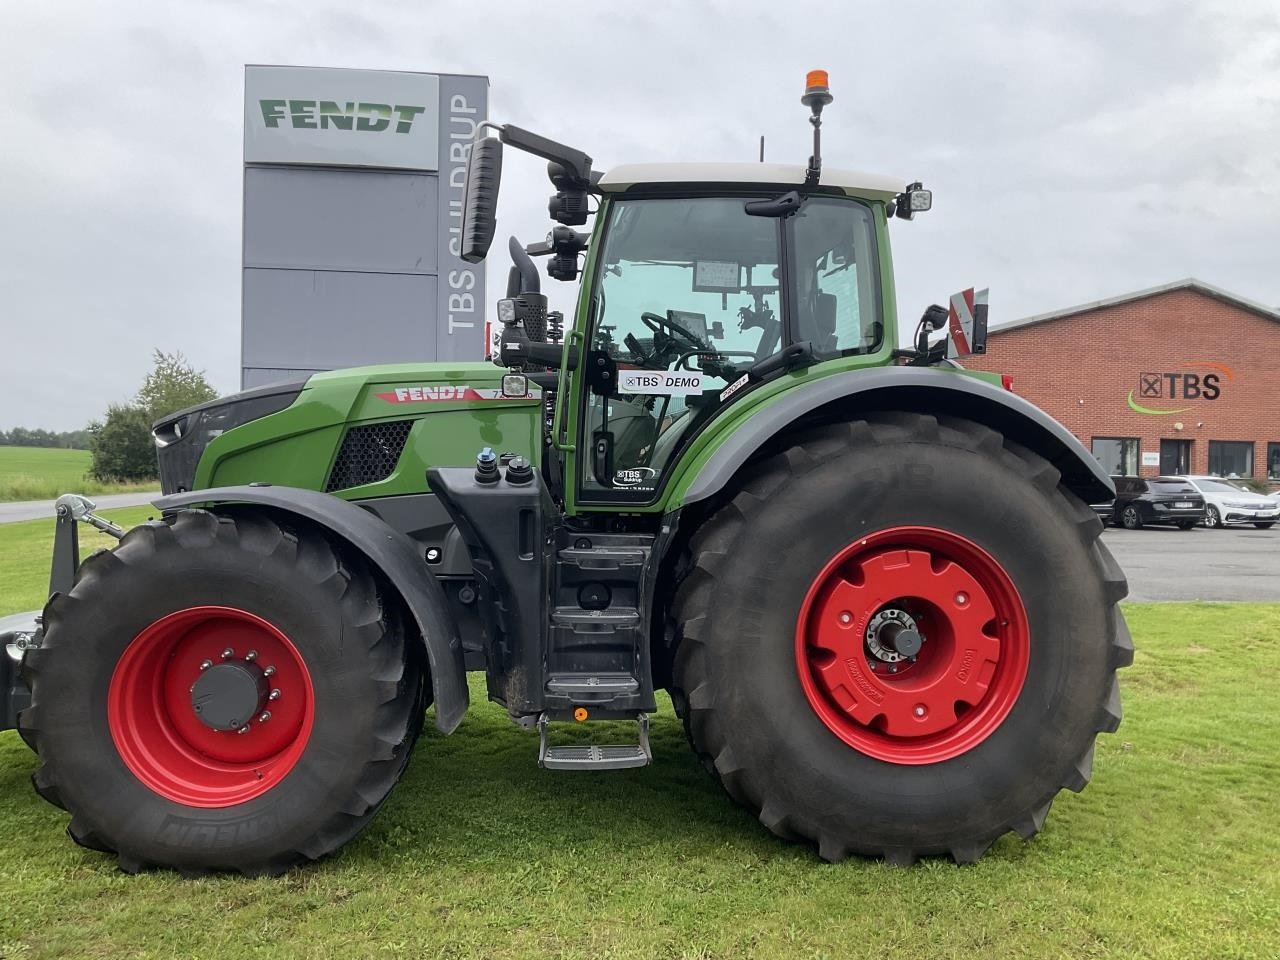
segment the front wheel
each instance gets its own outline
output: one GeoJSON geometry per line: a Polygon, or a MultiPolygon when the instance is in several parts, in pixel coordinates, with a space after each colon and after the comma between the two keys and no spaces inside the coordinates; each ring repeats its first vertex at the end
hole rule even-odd
{"type": "Polygon", "coordinates": [[[193,509],[131,530],[116,549],[87,559],[68,594],[55,596],[46,608],[44,645],[26,657],[33,704],[19,717],[22,734],[42,760],[33,780],[39,795],[70,812],[69,834],[85,847],[116,853],[122,870],[162,865],[190,875],[211,869],[272,874],[337,849],[365,825],[402,773],[421,723],[423,687],[419,656],[405,645],[397,608],[385,601],[376,578],[360,557],[343,555],[317,530],[285,528],[267,517],[242,511],[231,517],[193,509]]]}
{"type": "Polygon", "coordinates": [[[1271,528],[1275,525],[1275,521],[1269,521],[1265,522],[1254,522],[1254,527],[1260,530],[1266,530],[1271,528]]]}
{"type": "Polygon", "coordinates": [[[1186,531],[1193,529],[1196,525],[1198,521],[1194,520],[1187,520],[1185,521],[1178,521],[1176,525],[1179,529],[1186,531]]]}
{"type": "Polygon", "coordinates": [[[974,861],[1002,833],[1036,834],[1060,788],[1082,789],[1090,775],[1095,735],[1118,727],[1121,705],[1114,671],[1132,660],[1132,645],[1116,604],[1126,591],[1124,576],[1098,538],[1103,526],[1093,510],[1059,485],[1059,472],[1045,461],[974,422],[919,415],[883,415],[865,421],[821,428],[755,469],[735,497],[706,522],[690,543],[690,566],[678,589],[673,612],[678,628],[672,691],[695,749],[732,795],[778,835],[812,841],[826,860],[861,852],[906,864],[923,855],[949,854],[958,862],[974,861]]]}

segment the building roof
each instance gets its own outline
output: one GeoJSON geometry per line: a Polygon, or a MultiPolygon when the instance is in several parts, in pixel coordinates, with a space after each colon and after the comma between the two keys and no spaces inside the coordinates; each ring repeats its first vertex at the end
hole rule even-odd
{"type": "Polygon", "coordinates": [[[1193,278],[1186,278],[1166,284],[1049,312],[1001,324],[993,324],[988,331],[991,335],[1095,310],[1119,305],[1179,290],[1191,290],[1259,315],[1280,322],[1280,308],[1272,308],[1193,278]]]}
{"type": "MultiPolygon", "coordinates": [[[[597,186],[606,193],[620,192],[638,184],[737,184],[799,186],[804,184],[806,167],[799,164],[754,163],[644,163],[621,165],[608,170],[601,178],[597,186]]],[[[874,199],[890,199],[903,191],[907,184],[905,180],[871,173],[824,168],[821,172],[820,185],[837,187],[850,195],[874,199]]]]}

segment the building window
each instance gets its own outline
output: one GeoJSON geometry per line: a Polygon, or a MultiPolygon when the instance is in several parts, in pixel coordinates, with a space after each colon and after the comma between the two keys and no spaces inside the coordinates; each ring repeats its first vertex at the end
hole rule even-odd
{"type": "Polygon", "coordinates": [[[1280,480],[1280,442],[1270,442],[1267,446],[1267,478],[1273,480],[1280,480]]]}
{"type": "Polygon", "coordinates": [[[1135,438],[1122,438],[1094,437],[1092,441],[1092,453],[1099,462],[1105,472],[1111,475],[1137,475],[1139,471],[1139,440],[1135,438]]]}
{"type": "Polygon", "coordinates": [[[1253,471],[1254,443],[1250,442],[1234,441],[1210,441],[1208,446],[1209,460],[1209,473],[1213,476],[1243,478],[1252,477],[1253,471]]]}

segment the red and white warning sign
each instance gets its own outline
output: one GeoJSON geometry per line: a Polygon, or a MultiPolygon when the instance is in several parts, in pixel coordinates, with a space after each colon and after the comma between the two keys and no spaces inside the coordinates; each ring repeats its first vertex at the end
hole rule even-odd
{"type": "Polygon", "coordinates": [[[985,353],[987,334],[988,287],[975,291],[972,287],[951,296],[948,322],[947,357],[951,359],[985,353]]]}

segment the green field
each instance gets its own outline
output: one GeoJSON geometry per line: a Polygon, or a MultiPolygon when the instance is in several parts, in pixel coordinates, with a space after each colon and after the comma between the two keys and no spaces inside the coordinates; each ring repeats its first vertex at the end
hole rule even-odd
{"type": "MultiPolygon", "coordinates": [[[[471,714],[453,737],[424,734],[405,779],[366,832],[337,857],[276,879],[221,877],[186,882],[167,872],[126,877],[103,855],[74,847],[65,836],[66,814],[37,799],[27,782],[36,760],[13,732],[0,735],[0,814],[6,826],[0,858],[0,957],[280,957],[883,958],[1030,958],[1155,957],[1275,959],[1280,946],[1280,605],[1172,604],[1127,607],[1138,654],[1124,675],[1126,718],[1118,734],[1100,739],[1093,783],[1082,795],[1062,794],[1043,833],[1029,844],[1007,836],[977,865],[961,868],[940,860],[903,870],[864,860],[825,865],[807,848],[780,842],[723,797],[689,752],[668,704],[654,721],[655,764],[637,771],[582,775],[539,771],[535,737],[517,730],[473,682],[471,714]]],[[[50,522],[0,526],[0,614],[39,604],[44,589],[50,522]]],[[[136,523],[148,508],[113,512],[116,522],[136,523]]]]}
{"type": "Polygon", "coordinates": [[[87,477],[90,464],[90,452],[85,450],[6,446],[0,446],[0,501],[12,501],[52,499],[65,492],[76,492],[88,495],[129,491],[158,489],[158,482],[135,484],[105,484],[87,477]]]}

